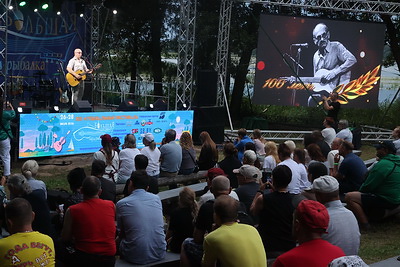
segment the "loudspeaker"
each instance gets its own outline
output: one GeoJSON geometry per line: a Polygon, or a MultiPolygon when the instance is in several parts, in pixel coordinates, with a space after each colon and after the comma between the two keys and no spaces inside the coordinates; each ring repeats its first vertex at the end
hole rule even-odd
{"type": "Polygon", "coordinates": [[[198,107],[205,106],[216,106],[217,88],[218,73],[214,70],[198,70],[197,73],[196,88],[195,97],[194,95],[193,105],[198,107]]]}
{"type": "Polygon", "coordinates": [[[117,111],[135,111],[139,110],[138,106],[135,104],[134,100],[127,99],[120,103],[120,104],[116,110],[117,111]]]}
{"type": "Polygon", "coordinates": [[[93,103],[93,82],[88,82],[84,81],[84,93],[82,97],[82,100],[86,100],[90,102],[88,103],[93,103]]]}
{"type": "Polygon", "coordinates": [[[92,107],[90,103],[86,100],[78,100],[74,102],[74,103],[68,111],[68,113],[83,112],[92,112],[92,107]]]}
{"type": "Polygon", "coordinates": [[[30,114],[32,111],[32,101],[26,100],[13,100],[11,104],[16,112],[19,110],[17,110],[19,107],[22,108],[22,112],[18,112],[19,113],[26,114],[30,114]]]}
{"type": "Polygon", "coordinates": [[[222,144],[224,140],[224,128],[226,115],[226,111],[225,107],[202,107],[200,108],[193,108],[194,112],[194,118],[193,133],[192,137],[195,144],[197,145],[201,144],[199,136],[202,131],[207,131],[210,135],[214,142],[217,143],[222,144]]]}
{"type": "Polygon", "coordinates": [[[153,108],[154,106],[153,110],[156,111],[167,111],[167,104],[165,100],[166,99],[159,98],[155,103],[154,101],[153,108]]]}

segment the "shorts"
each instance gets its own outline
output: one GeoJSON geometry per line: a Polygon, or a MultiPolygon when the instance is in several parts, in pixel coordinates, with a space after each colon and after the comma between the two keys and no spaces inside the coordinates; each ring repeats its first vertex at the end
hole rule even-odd
{"type": "Polygon", "coordinates": [[[372,217],[379,219],[383,218],[386,209],[390,210],[395,208],[399,206],[399,204],[394,204],[381,197],[374,194],[368,193],[361,193],[361,200],[363,209],[367,216],[372,217]]]}

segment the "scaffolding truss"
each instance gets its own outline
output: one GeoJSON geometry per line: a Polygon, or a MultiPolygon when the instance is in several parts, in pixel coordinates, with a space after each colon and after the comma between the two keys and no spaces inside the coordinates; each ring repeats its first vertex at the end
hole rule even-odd
{"type": "Polygon", "coordinates": [[[178,37],[178,58],[177,75],[176,96],[175,109],[190,109],[192,101],[193,78],[194,60],[194,46],[195,36],[196,14],[196,10],[197,0],[180,0],[180,21],[178,37]]]}
{"type": "MultiPolygon", "coordinates": [[[[8,66],[7,55],[7,44],[8,32],[7,28],[8,16],[8,8],[11,3],[11,0],[1,0],[0,9],[0,30],[1,34],[0,43],[0,61],[2,64],[0,67],[0,91],[1,97],[0,101],[3,101],[1,102],[2,104],[4,100],[7,92],[7,70],[8,66]]],[[[0,113],[2,114],[2,107],[0,113]]]]}

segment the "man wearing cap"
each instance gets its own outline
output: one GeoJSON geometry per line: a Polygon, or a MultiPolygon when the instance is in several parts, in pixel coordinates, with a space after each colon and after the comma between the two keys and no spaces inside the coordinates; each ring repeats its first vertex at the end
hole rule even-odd
{"type": "Polygon", "coordinates": [[[259,189],[259,184],[258,180],[262,178],[262,174],[260,170],[254,166],[249,165],[245,164],[238,169],[232,171],[237,174],[237,176],[239,187],[234,191],[238,194],[239,200],[245,204],[247,212],[250,213],[250,207],[256,194],[259,189]]]}
{"type": "MultiPolygon", "coordinates": [[[[209,200],[211,200],[215,199],[214,195],[215,194],[211,193],[210,188],[212,184],[212,181],[215,177],[220,176],[226,176],[226,175],[222,169],[218,168],[212,168],[208,170],[207,175],[207,186],[208,190],[205,194],[201,196],[198,202],[198,205],[199,207],[209,200]]],[[[229,195],[230,196],[235,199],[238,200],[240,200],[239,199],[235,191],[231,191],[229,195]]]]}
{"type": "Polygon", "coordinates": [[[354,147],[352,143],[347,141],[343,141],[339,148],[339,154],[335,155],[334,160],[334,167],[332,176],[339,180],[339,190],[340,194],[358,190],[363,182],[367,172],[367,168],[361,158],[354,154],[353,151],[354,147]],[[338,168],[340,159],[339,155],[345,157],[338,168]]]}
{"type": "MultiPolygon", "coordinates": [[[[160,170],[160,177],[175,177],[179,171],[182,159],[182,150],[180,145],[175,142],[176,136],[176,131],[172,129],[168,129],[165,133],[165,137],[163,140],[164,144],[161,146],[160,150],[161,154],[160,159],[161,163],[160,170]]],[[[170,186],[170,190],[171,189],[175,187],[177,186],[170,186]]]]}
{"type": "Polygon", "coordinates": [[[345,199],[349,209],[355,214],[362,229],[368,230],[369,226],[367,215],[382,218],[384,215],[386,209],[394,209],[400,205],[400,156],[395,155],[396,149],[392,141],[383,141],[375,146],[377,151],[376,154],[379,160],[371,170],[368,175],[365,181],[360,188],[359,192],[350,192],[346,194],[345,199]],[[376,213],[378,214],[372,214],[372,212],[376,213]]]}
{"type": "Polygon", "coordinates": [[[344,251],[346,255],[357,255],[360,244],[360,233],[356,218],[353,213],[344,207],[339,198],[339,183],[333,176],[326,175],[314,180],[312,187],[312,189],[315,194],[317,201],[325,205],[328,211],[330,219],[327,233],[323,234],[322,238],[330,243],[339,247],[344,251]]]}
{"type": "Polygon", "coordinates": [[[293,228],[293,233],[299,244],[299,246],[283,254],[277,258],[272,267],[289,266],[327,266],[332,260],[345,255],[342,249],[321,238],[328,228],[329,220],[329,215],[326,207],[317,201],[309,200],[304,200],[299,203],[294,213],[293,228]]]}
{"type": "Polygon", "coordinates": [[[254,227],[236,222],[237,220],[239,202],[230,197],[225,195],[217,198],[214,204],[214,211],[215,225],[216,229],[207,235],[204,240],[204,252],[202,260],[202,266],[209,267],[214,267],[218,261],[221,266],[239,267],[246,266],[255,266],[259,267],[266,266],[266,256],[261,239],[257,231],[254,227]]]}

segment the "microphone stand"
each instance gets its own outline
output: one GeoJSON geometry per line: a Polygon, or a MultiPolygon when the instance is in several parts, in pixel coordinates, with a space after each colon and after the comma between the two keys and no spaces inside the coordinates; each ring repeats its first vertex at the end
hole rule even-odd
{"type": "MultiPolygon", "coordinates": [[[[300,65],[301,55],[302,48],[298,47],[296,55],[296,59],[292,58],[289,54],[289,57],[292,61],[294,66],[293,68],[295,69],[296,77],[296,82],[298,82],[299,73],[299,69],[305,69],[300,65]]],[[[295,106],[296,102],[296,89],[292,89],[291,105],[294,106],[295,106]]]]}

